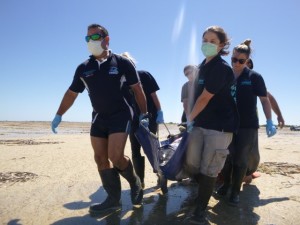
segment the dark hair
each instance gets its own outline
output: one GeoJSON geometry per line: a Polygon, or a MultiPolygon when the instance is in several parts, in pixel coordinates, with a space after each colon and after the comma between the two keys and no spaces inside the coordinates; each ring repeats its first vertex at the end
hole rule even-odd
{"type": "Polygon", "coordinates": [[[104,37],[109,36],[109,34],[106,28],[98,24],[92,24],[88,26],[88,30],[92,28],[97,28],[101,29],[102,33],[103,33],[104,37]]]}
{"type": "Polygon", "coordinates": [[[230,52],[225,49],[228,49],[230,45],[230,41],[228,37],[223,28],[222,28],[218,26],[209,26],[204,32],[202,37],[204,37],[204,36],[207,32],[211,32],[215,33],[220,41],[221,44],[224,44],[224,47],[220,50],[219,54],[222,55],[228,55],[229,53],[230,52]]]}
{"type": "Polygon", "coordinates": [[[187,65],[184,67],[183,73],[184,71],[184,74],[187,70],[191,69],[195,70],[193,69],[196,69],[196,66],[191,64],[187,65]]]}
{"type": "Polygon", "coordinates": [[[240,44],[235,47],[234,47],[233,51],[237,51],[239,53],[246,54],[249,59],[250,56],[252,51],[250,47],[251,41],[250,39],[246,39],[243,43],[240,44]]]}
{"type": "Polygon", "coordinates": [[[254,66],[253,62],[251,58],[249,58],[247,62],[247,64],[248,68],[253,69],[254,67],[254,66]]]}

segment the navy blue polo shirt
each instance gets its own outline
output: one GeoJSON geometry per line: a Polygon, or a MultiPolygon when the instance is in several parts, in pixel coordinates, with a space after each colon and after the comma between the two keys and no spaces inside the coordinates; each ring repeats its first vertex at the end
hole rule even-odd
{"type": "Polygon", "coordinates": [[[195,120],[194,126],[202,127],[202,128],[215,130],[227,132],[235,132],[238,127],[238,121],[239,121],[237,109],[234,99],[231,94],[231,87],[234,81],[234,76],[233,72],[231,68],[226,61],[222,59],[219,54],[206,64],[205,65],[205,60],[201,63],[199,73],[196,79],[195,86],[195,94],[194,103],[204,90],[204,88],[209,92],[214,95],[208,103],[202,112],[198,114],[195,120]]]}
{"type": "MultiPolygon", "coordinates": [[[[144,91],[146,97],[147,103],[147,109],[150,114],[151,112],[152,118],[156,118],[157,114],[157,109],[153,101],[151,94],[159,90],[161,90],[160,89],[156,81],[152,75],[147,71],[142,70],[138,70],[138,74],[144,91]]],[[[139,115],[140,113],[139,107],[138,107],[136,102],[134,98],[133,100],[136,114],[139,115]]]]}
{"type": "Polygon", "coordinates": [[[258,73],[246,67],[238,78],[236,82],[236,97],[237,105],[240,117],[240,128],[259,128],[259,122],[257,108],[257,96],[263,97],[267,97],[267,90],[262,76],[258,73]]]}
{"type": "Polygon", "coordinates": [[[110,52],[110,54],[106,61],[102,62],[101,64],[92,56],[86,61],[78,66],[75,73],[72,84],[69,88],[72,92],[81,93],[85,89],[88,91],[92,106],[95,112],[105,118],[123,111],[127,111],[129,112],[133,110],[130,105],[129,92],[129,86],[139,82],[139,78],[135,68],[129,60],[116,54],[110,52]]]}

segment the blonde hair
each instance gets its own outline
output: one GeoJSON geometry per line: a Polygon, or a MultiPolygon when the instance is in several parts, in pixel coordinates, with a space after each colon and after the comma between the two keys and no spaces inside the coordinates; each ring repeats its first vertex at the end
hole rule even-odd
{"type": "Polygon", "coordinates": [[[232,50],[239,52],[239,53],[243,53],[247,55],[248,59],[250,57],[252,50],[250,46],[251,42],[251,40],[250,39],[246,39],[245,41],[233,48],[235,49],[232,50]]]}
{"type": "Polygon", "coordinates": [[[120,54],[122,56],[126,58],[135,66],[136,66],[136,62],[137,62],[131,55],[129,52],[124,52],[120,54]]]}

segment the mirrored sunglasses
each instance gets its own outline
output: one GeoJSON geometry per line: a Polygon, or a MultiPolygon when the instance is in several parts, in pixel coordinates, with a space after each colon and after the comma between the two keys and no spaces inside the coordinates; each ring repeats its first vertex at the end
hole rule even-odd
{"type": "Polygon", "coordinates": [[[93,40],[95,41],[101,39],[99,38],[104,38],[104,36],[100,34],[93,34],[85,37],[86,42],[90,42],[88,41],[93,40]]]}
{"type": "Polygon", "coordinates": [[[246,59],[238,59],[234,57],[232,57],[231,60],[233,63],[239,62],[239,64],[243,64],[248,60],[246,59]]]}

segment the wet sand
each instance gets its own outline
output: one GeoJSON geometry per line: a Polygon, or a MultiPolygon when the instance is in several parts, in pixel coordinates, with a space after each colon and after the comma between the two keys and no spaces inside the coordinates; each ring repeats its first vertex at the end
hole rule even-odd
{"type": "MultiPolygon", "coordinates": [[[[18,225],[45,224],[65,225],[88,224],[108,224],[117,225],[156,224],[160,225],[169,224],[189,224],[186,218],[190,217],[193,207],[193,200],[197,193],[196,186],[190,184],[168,181],[168,195],[163,195],[160,189],[156,185],[156,175],[152,173],[151,165],[147,162],[143,206],[139,208],[133,208],[130,199],[130,191],[128,183],[122,178],[122,210],[95,217],[91,217],[88,212],[89,205],[104,199],[106,195],[102,187],[93,158],[93,152],[90,144],[89,133],[89,123],[62,123],[59,129],[59,134],[53,135],[50,129],[50,122],[5,122],[1,121],[0,129],[0,224],[18,225]]],[[[277,135],[268,139],[262,127],[259,132],[261,160],[260,169],[261,177],[254,179],[250,185],[244,185],[241,194],[241,202],[238,207],[232,207],[227,204],[226,198],[219,200],[212,197],[209,203],[208,214],[211,224],[250,225],[255,224],[272,225],[300,224],[300,132],[290,131],[288,127],[278,131],[277,135]]],[[[168,125],[172,134],[178,133],[178,127],[174,125],[168,125]]],[[[167,133],[164,127],[161,127],[160,134],[162,139],[166,137],[167,133]]],[[[128,139],[125,152],[130,156],[130,144],[128,139]]]]}

